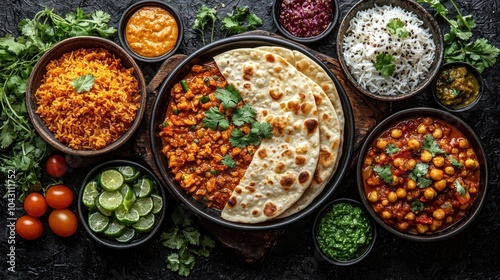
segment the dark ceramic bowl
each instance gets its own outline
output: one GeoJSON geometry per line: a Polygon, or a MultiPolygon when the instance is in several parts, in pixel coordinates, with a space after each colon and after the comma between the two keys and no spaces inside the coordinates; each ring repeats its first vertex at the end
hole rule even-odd
{"type": "Polygon", "coordinates": [[[479,138],[471,128],[463,121],[457,117],[445,111],[432,108],[423,107],[409,109],[398,112],[390,116],[377,125],[368,136],[362,147],[356,169],[358,189],[362,202],[369,213],[378,224],[391,233],[401,238],[413,241],[427,242],[443,240],[454,236],[468,227],[479,214],[485,199],[488,186],[488,167],[485,152],[479,138]],[[385,222],[373,209],[365,194],[364,184],[362,174],[364,158],[369,147],[379,136],[383,131],[389,128],[395,123],[408,118],[417,117],[429,117],[441,120],[453,126],[461,132],[469,140],[470,146],[474,148],[480,168],[480,174],[478,192],[474,203],[463,218],[441,230],[430,234],[414,234],[397,230],[385,222]]]}
{"type": "Polygon", "coordinates": [[[333,30],[338,20],[339,10],[339,5],[338,0],[331,0],[332,9],[332,13],[329,24],[320,34],[314,36],[308,37],[301,37],[293,35],[280,21],[280,14],[281,10],[282,2],[287,0],[276,0],[272,7],[272,14],[274,22],[280,33],[286,37],[294,41],[301,43],[306,43],[304,44],[316,42],[324,38],[330,34],[333,30]]]}
{"type": "Polygon", "coordinates": [[[351,84],[364,94],[371,98],[383,101],[399,101],[416,95],[426,88],[437,74],[442,63],[444,54],[443,49],[443,37],[438,23],[434,17],[416,2],[409,0],[405,1],[391,0],[376,0],[372,1],[362,0],[355,4],[341,22],[337,38],[337,53],[341,67],[347,78],[351,84]],[[392,96],[386,96],[371,92],[360,85],[350,72],[344,57],[343,47],[344,43],[344,39],[350,27],[350,22],[356,15],[359,11],[363,11],[375,7],[375,5],[379,6],[390,5],[394,7],[399,7],[416,15],[423,23],[423,27],[429,30],[432,35],[433,40],[436,47],[434,59],[426,77],[411,91],[392,96]]]}
{"type": "Polygon", "coordinates": [[[444,64],[440,69],[437,76],[434,79],[431,86],[433,96],[437,103],[444,109],[451,112],[461,112],[466,111],[474,107],[480,100],[483,94],[484,90],[483,84],[483,80],[480,73],[475,67],[468,63],[464,62],[460,62],[452,62],[444,64]],[[437,82],[442,72],[455,67],[464,67],[467,69],[468,73],[473,75],[477,79],[479,86],[479,91],[476,97],[469,104],[461,106],[455,106],[447,105],[441,102],[441,101],[437,96],[437,82]]]}
{"type": "Polygon", "coordinates": [[[118,36],[120,43],[125,50],[135,59],[142,62],[155,63],[160,62],[164,60],[175,53],[179,47],[181,43],[182,39],[184,35],[184,29],[182,20],[178,12],[168,4],[164,2],[160,1],[140,1],[130,6],[123,14],[120,19],[118,26],[118,36]],[[177,23],[178,29],[178,34],[176,43],[172,49],[162,55],[151,57],[144,56],[137,53],[130,47],[128,43],[125,35],[126,27],[131,16],[135,13],[140,9],[146,7],[158,7],[163,9],[169,12],[175,19],[177,23]]]}
{"type": "Polygon", "coordinates": [[[127,249],[139,246],[147,242],[157,234],[165,217],[166,209],[170,203],[167,199],[166,193],[162,184],[150,169],[143,165],[133,161],[127,160],[111,160],[100,164],[91,169],[85,178],[81,186],[78,197],[78,214],[80,221],[88,235],[96,242],[104,246],[115,249],[127,249]],[[163,207],[156,217],[157,218],[151,231],[144,233],[140,233],[131,241],[127,243],[119,242],[102,234],[96,233],[89,228],[88,221],[89,209],[84,205],[82,201],[84,189],[88,182],[95,179],[104,169],[113,167],[124,166],[124,165],[131,166],[140,171],[142,175],[146,175],[154,181],[155,188],[153,192],[161,196],[163,200],[163,207]]]}
{"type": "Polygon", "coordinates": [[[224,227],[242,230],[265,230],[283,227],[304,218],[324,203],[340,183],[347,171],[353,150],[354,132],[354,123],[352,110],[348,97],[335,76],[315,57],[303,48],[286,40],[264,36],[247,36],[244,35],[223,39],[206,46],[187,57],[174,69],[163,84],[155,101],[152,112],[150,128],[150,141],[156,165],[163,178],[167,182],[170,192],[191,211],[201,217],[224,227]],[[192,66],[213,60],[214,56],[232,49],[258,47],[260,46],[278,46],[302,52],[325,69],[329,76],[335,84],[338,91],[345,117],[344,135],[342,153],[337,171],[323,191],[311,204],[302,211],[288,217],[255,224],[246,224],[231,222],[221,218],[221,211],[206,206],[192,197],[175,181],[174,176],[169,167],[168,159],[162,152],[162,142],[159,136],[160,126],[164,121],[170,98],[170,89],[188,74],[192,66]]]}
{"type": "Polygon", "coordinates": [[[333,201],[325,205],[318,213],[316,217],[314,222],[312,234],[315,247],[318,254],[324,259],[332,264],[340,266],[347,266],[355,264],[360,262],[369,255],[375,243],[377,234],[376,233],[376,224],[364,208],[362,204],[357,201],[350,199],[345,198],[341,198],[333,201]],[[371,228],[370,235],[371,233],[371,239],[370,243],[366,246],[359,249],[359,256],[356,257],[350,260],[337,260],[330,257],[325,254],[320,247],[318,240],[318,235],[321,219],[333,208],[331,207],[340,203],[347,203],[352,205],[361,209],[368,220],[370,224],[371,228]]]}
{"type": "Polygon", "coordinates": [[[137,64],[131,56],[117,44],[109,40],[98,37],[86,36],[80,36],[71,38],[61,41],[55,45],[42,56],[33,69],[29,78],[26,91],[26,101],[27,109],[30,119],[39,135],[54,148],[66,154],[81,156],[95,156],[107,153],[117,149],[127,142],[132,136],[140,124],[146,108],[146,84],[141,70],[137,64]],[[37,104],[34,96],[36,91],[40,87],[43,78],[46,73],[46,67],[53,59],[58,59],[64,54],[82,48],[104,48],[121,60],[122,65],[126,68],[134,68],[133,74],[139,83],[140,95],[140,107],[131,126],[122,136],[112,143],[99,150],[77,150],[69,147],[55,138],[54,134],[50,131],[36,112],[37,108],[37,104]]]}

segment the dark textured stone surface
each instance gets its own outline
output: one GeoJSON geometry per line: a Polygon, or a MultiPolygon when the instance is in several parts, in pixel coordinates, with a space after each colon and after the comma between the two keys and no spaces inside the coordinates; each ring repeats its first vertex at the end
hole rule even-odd
{"type": "MultiPolygon", "coordinates": [[[[400,239],[379,228],[377,242],[370,256],[362,262],[352,267],[337,267],[324,262],[315,254],[311,234],[313,216],[286,228],[273,249],[263,263],[248,264],[238,255],[231,250],[220,246],[213,250],[210,258],[199,258],[189,279],[423,279],[500,279],[500,220],[499,211],[500,191],[499,186],[500,158],[500,64],[483,73],[487,88],[482,100],[473,110],[458,115],[474,129],[481,139],[487,154],[490,171],[488,195],[481,213],[471,226],[450,240],[434,243],[416,243],[400,239]]],[[[16,273],[7,273],[8,233],[6,226],[6,202],[0,201],[0,258],[1,262],[0,279],[183,279],[167,269],[165,263],[167,251],[160,243],[158,238],[140,248],[128,251],[115,251],[101,247],[88,238],[81,227],[71,238],[59,238],[53,235],[47,225],[47,215],[43,216],[44,235],[33,243],[16,238],[16,273]]],[[[122,12],[135,1],[83,0],[57,1],[7,0],[0,11],[0,37],[7,33],[15,34],[17,22],[26,17],[31,18],[46,6],[54,8],[60,14],[64,14],[79,6],[86,11],[101,9],[112,14],[112,24],[116,27],[122,12]]],[[[199,35],[191,30],[195,12],[200,3],[218,7],[221,18],[236,5],[247,5],[265,21],[261,29],[276,32],[271,16],[272,1],[231,1],[223,6],[219,1],[191,1],[173,0],[168,2],[182,13],[186,30],[185,38],[179,52],[188,54],[202,46],[199,35]]],[[[495,46],[500,46],[500,26],[499,3],[495,0],[457,0],[458,7],[466,14],[472,14],[478,24],[474,35],[488,38],[495,46]]],[[[423,94],[409,100],[392,104],[395,111],[416,106],[437,107],[428,91],[423,94]]],[[[352,173],[331,198],[344,197],[359,199],[352,173]]],[[[335,43],[336,29],[327,38],[311,47],[327,55],[335,56],[335,43]]],[[[356,1],[344,0],[340,2],[340,20],[356,1]]],[[[150,78],[160,65],[142,65],[143,72],[150,78]]],[[[70,170],[69,176],[78,176],[87,172],[87,169],[70,170]]],[[[217,27],[215,38],[223,38],[217,27]]],[[[23,210],[19,207],[16,214],[21,215],[23,210]]],[[[169,224],[167,220],[164,224],[165,231],[169,224]]],[[[72,186],[76,192],[80,186],[72,186]]]]}

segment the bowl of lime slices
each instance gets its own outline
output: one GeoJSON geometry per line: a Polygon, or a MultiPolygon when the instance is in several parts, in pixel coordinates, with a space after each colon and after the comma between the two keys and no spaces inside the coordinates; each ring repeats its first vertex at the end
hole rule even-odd
{"type": "Polygon", "coordinates": [[[100,244],[111,248],[122,249],[135,247],[146,242],[156,234],[159,229],[165,213],[166,195],[161,183],[155,175],[144,165],[128,160],[111,160],[98,165],[91,170],[84,179],[79,193],[78,212],[84,228],[91,238],[100,244]]]}

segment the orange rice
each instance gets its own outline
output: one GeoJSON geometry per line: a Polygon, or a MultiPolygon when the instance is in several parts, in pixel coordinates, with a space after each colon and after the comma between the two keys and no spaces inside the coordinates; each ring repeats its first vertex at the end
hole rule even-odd
{"type": "Polygon", "coordinates": [[[103,148],[116,140],[126,132],[134,120],[140,105],[140,96],[139,83],[133,74],[133,68],[127,69],[121,65],[121,61],[104,48],[82,48],[75,51],[66,53],[59,59],[50,61],[46,68],[47,72],[44,77],[41,85],[36,92],[35,96],[38,107],[36,112],[48,128],[60,142],[67,144],[70,148],[80,150],[95,150],[103,148]],[[96,78],[90,91],[84,91],[78,94],[72,84],[74,79],[86,74],[91,74],[96,78]]]}

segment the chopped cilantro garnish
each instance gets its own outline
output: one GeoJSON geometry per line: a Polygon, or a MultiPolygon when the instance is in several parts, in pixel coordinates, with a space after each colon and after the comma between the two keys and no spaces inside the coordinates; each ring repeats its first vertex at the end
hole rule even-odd
{"type": "Polygon", "coordinates": [[[419,212],[423,210],[424,209],[424,205],[420,200],[416,199],[414,199],[411,206],[411,211],[417,213],[415,212],[419,212]]]}
{"type": "Polygon", "coordinates": [[[241,129],[235,128],[232,132],[229,140],[232,145],[238,147],[243,148],[249,145],[253,145],[254,146],[259,145],[261,140],[263,139],[272,137],[272,128],[270,124],[266,122],[253,122],[250,131],[247,136],[241,129]]]}
{"type": "Polygon", "coordinates": [[[431,134],[427,134],[424,138],[424,143],[423,141],[422,149],[429,151],[432,155],[433,157],[437,155],[435,154],[445,154],[445,151],[441,149],[434,139],[434,138],[431,134]]]}
{"type": "Polygon", "coordinates": [[[221,161],[221,163],[230,168],[235,168],[237,165],[236,161],[233,160],[229,154],[226,154],[221,161]]]}
{"type": "Polygon", "coordinates": [[[81,93],[85,91],[90,91],[92,88],[94,84],[95,78],[92,74],[85,74],[87,75],[82,75],[72,81],[72,84],[77,93],[81,93]]]}
{"type": "Polygon", "coordinates": [[[459,161],[456,159],[449,156],[448,157],[448,158],[453,166],[457,167],[458,168],[462,168],[463,166],[463,164],[459,161]]]}
{"type": "Polygon", "coordinates": [[[457,89],[456,90],[455,88],[451,90],[451,95],[454,97],[458,97],[456,96],[460,95],[461,91],[457,89]]]}
{"type": "Polygon", "coordinates": [[[412,171],[409,175],[409,178],[415,181],[416,182],[418,187],[420,188],[424,188],[429,186],[432,184],[432,180],[430,180],[424,177],[428,172],[429,165],[424,163],[417,163],[412,171]]]}
{"type": "Polygon", "coordinates": [[[462,196],[463,196],[467,193],[466,192],[465,188],[461,185],[459,181],[455,180],[454,183],[455,188],[457,193],[462,196]]]}
{"type": "Polygon", "coordinates": [[[257,113],[255,109],[254,109],[250,106],[246,104],[243,107],[235,108],[233,112],[233,115],[231,121],[237,126],[241,126],[245,123],[251,124],[254,120],[255,117],[257,113]]]}
{"type": "Polygon", "coordinates": [[[222,104],[224,109],[226,110],[230,108],[235,108],[237,104],[241,99],[241,97],[237,91],[231,91],[228,87],[226,88],[218,88],[215,93],[215,97],[219,100],[220,100],[222,104]]]}
{"type": "Polygon", "coordinates": [[[379,176],[383,181],[389,184],[392,184],[393,182],[392,172],[391,169],[390,165],[386,165],[385,167],[379,166],[381,165],[376,165],[373,169],[379,176]]]}
{"type": "Polygon", "coordinates": [[[203,120],[203,127],[207,128],[211,128],[213,130],[217,130],[217,128],[224,130],[228,129],[229,125],[228,121],[225,117],[219,110],[217,106],[213,106],[205,113],[205,117],[203,120]]]}
{"type": "Polygon", "coordinates": [[[398,37],[402,38],[406,38],[411,34],[406,30],[405,25],[405,23],[401,20],[397,18],[394,18],[393,20],[392,18],[386,26],[387,30],[392,34],[396,34],[398,37]]]}
{"type": "Polygon", "coordinates": [[[386,153],[390,155],[393,155],[397,153],[400,149],[396,146],[393,144],[388,144],[386,147],[386,153]]]}
{"type": "Polygon", "coordinates": [[[207,96],[203,96],[199,98],[199,101],[204,104],[205,103],[209,102],[210,100],[211,99],[207,96]]]}
{"type": "Polygon", "coordinates": [[[376,56],[376,60],[374,64],[375,69],[379,71],[383,77],[387,77],[391,76],[394,72],[395,70],[395,66],[394,61],[395,63],[395,59],[392,54],[385,53],[383,53],[376,56]]]}

